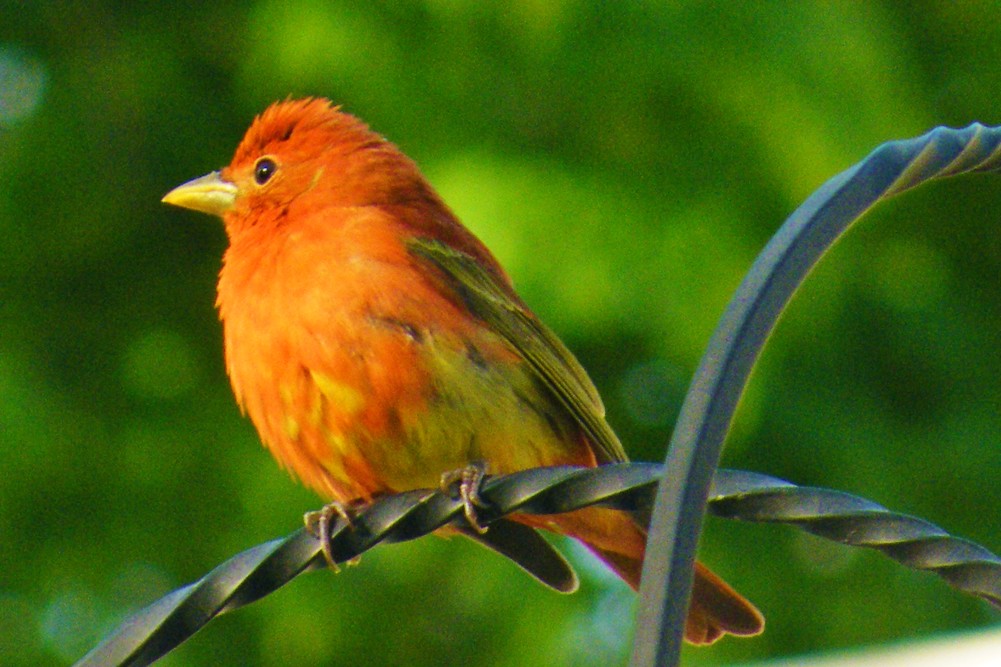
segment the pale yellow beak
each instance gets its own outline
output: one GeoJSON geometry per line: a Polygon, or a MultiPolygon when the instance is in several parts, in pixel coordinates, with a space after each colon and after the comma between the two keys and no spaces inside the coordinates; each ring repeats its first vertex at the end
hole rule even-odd
{"type": "Polygon", "coordinates": [[[161,201],[165,203],[194,210],[221,217],[227,211],[232,208],[236,200],[238,190],[236,185],[222,179],[219,171],[214,171],[206,175],[189,181],[173,189],[164,196],[161,201]]]}

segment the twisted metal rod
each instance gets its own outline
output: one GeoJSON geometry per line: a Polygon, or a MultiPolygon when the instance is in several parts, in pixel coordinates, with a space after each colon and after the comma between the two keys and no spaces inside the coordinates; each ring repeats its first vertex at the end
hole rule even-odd
{"type": "Polygon", "coordinates": [[[793,212],[759,255],[732,298],[713,335],[687,393],[672,436],[665,463],[667,472],[656,496],[644,564],[631,667],[673,667],[678,664],[693,577],[694,561],[709,489],[733,415],[755,361],[796,289],[830,246],[873,205],[928,181],[969,172],[998,171],[1001,167],[1001,128],[973,124],[961,129],[939,127],[918,138],[882,144],[859,163],[826,182],[793,212]]]}
{"type": "MultiPolygon", "coordinates": [[[[719,469],[710,490],[709,510],[718,516],[748,521],[785,523],[845,544],[875,548],[908,567],[935,572],[955,587],[1001,607],[1001,559],[981,546],[952,536],[927,521],[892,512],[868,500],[837,491],[803,487],[757,473],[719,469]]],[[[301,573],[325,567],[319,540],[303,529],[285,538],[274,540],[245,551],[224,562],[200,580],[171,593],[130,618],[75,665],[79,667],[148,665],[182,643],[219,614],[251,603],[277,590],[301,573]]],[[[541,468],[486,479],[480,493],[486,505],[477,515],[486,524],[514,512],[534,514],[561,513],[592,505],[621,509],[649,507],[664,467],[649,463],[624,463],[591,468],[561,467],[541,468]]],[[[346,562],[382,542],[395,542],[418,538],[448,524],[465,522],[462,501],[439,491],[416,490],[379,499],[357,513],[350,527],[340,518],[332,529],[332,552],[337,562],[346,562]]]]}
{"type": "Polygon", "coordinates": [[[911,569],[933,572],[957,589],[981,598],[1001,608],[1001,559],[986,548],[968,540],[952,536],[941,528],[921,518],[893,512],[872,501],[837,490],[797,486],[765,475],[740,471],[726,471],[726,475],[717,475],[710,490],[709,512],[714,515],[730,519],[791,525],[823,538],[851,546],[875,549],[911,569]]]}

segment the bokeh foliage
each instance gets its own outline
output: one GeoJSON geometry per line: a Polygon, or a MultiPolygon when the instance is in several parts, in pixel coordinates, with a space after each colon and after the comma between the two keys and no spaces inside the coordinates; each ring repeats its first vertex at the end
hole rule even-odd
{"type": "MultiPolygon", "coordinates": [[[[821,183],[888,139],[914,136],[938,124],[1001,123],[1001,12],[994,3],[656,2],[605,3],[562,0],[337,3],[218,0],[212,3],[0,3],[0,646],[0,665],[64,664],[79,656],[128,613],[200,575],[233,553],[298,527],[302,512],[320,504],[275,466],[233,404],[223,369],[213,286],[225,240],[220,224],[159,205],[159,197],[177,183],[225,164],[253,114],[287,95],[326,95],[360,116],[412,155],[460,215],[499,255],[527,300],[576,350],[606,398],[611,419],[635,459],[660,459],[680,400],[716,320],[756,253],[789,212],[821,183]]],[[[996,230],[1001,184],[997,177],[967,177],[922,188],[877,209],[830,253],[793,302],[756,371],[726,451],[726,464],[858,493],[1001,550],[1001,386],[1001,235],[996,230]]],[[[570,598],[546,592],[497,558],[461,540],[428,540],[376,550],[342,575],[309,575],[265,601],[219,620],[166,660],[164,665],[409,664],[616,664],[628,654],[634,606],[632,593],[578,552],[584,589],[570,598]]],[[[997,611],[882,559],[780,529],[709,521],[702,556],[759,604],[770,620],[765,636],[687,653],[688,664],[722,664],[998,624],[997,611]]]]}

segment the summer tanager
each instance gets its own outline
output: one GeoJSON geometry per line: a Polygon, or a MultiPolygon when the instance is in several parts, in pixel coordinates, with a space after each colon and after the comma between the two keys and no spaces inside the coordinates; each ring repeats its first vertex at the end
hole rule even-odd
{"type": "MultiPolygon", "coordinates": [[[[224,327],[226,365],[236,398],[277,460],[338,508],[351,507],[379,495],[439,485],[442,475],[480,465],[493,474],[560,464],[588,466],[628,460],[606,419],[596,388],[571,353],[519,298],[506,274],[487,248],[457,220],[409,158],[357,119],[320,98],[278,102],[255,119],[227,168],[181,185],[163,197],[167,203],[221,216],[229,239],[219,280],[217,304],[224,327]]],[[[589,508],[545,517],[519,515],[466,534],[513,557],[542,580],[564,591],[577,585],[533,528],[545,528],[579,539],[634,589],[638,588],[647,532],[643,518],[611,509],[589,508]]],[[[762,631],[763,618],[751,604],[699,563],[685,635],[691,643],[708,644],[725,634],[752,635],[762,631]]]]}

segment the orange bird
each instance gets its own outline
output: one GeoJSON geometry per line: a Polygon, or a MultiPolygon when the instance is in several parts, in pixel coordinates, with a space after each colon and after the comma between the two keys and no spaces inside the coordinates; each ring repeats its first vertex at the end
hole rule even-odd
{"type": "MultiPolygon", "coordinates": [[[[622,446],[604,418],[604,408],[595,387],[572,354],[517,296],[507,275],[486,247],[459,222],[409,158],[357,119],[320,98],[278,102],[255,119],[228,167],[176,187],[162,201],[222,217],[229,241],[219,279],[217,304],[224,327],[226,366],[238,402],[278,461],[331,503],[338,514],[378,495],[440,485],[442,479],[463,478],[461,491],[469,511],[476,499],[477,469],[503,474],[540,466],[565,465],[591,466],[628,460],[622,446]]],[[[571,513],[541,517],[516,515],[481,530],[470,510],[471,527],[459,531],[509,556],[544,582],[566,592],[577,587],[574,573],[533,528],[545,528],[580,540],[634,589],[638,588],[646,537],[643,518],[610,509],[588,508],[571,513]]],[[[749,636],[760,632],[764,622],[756,608],[699,563],[685,635],[689,642],[707,645],[726,633],[749,636]]]]}

